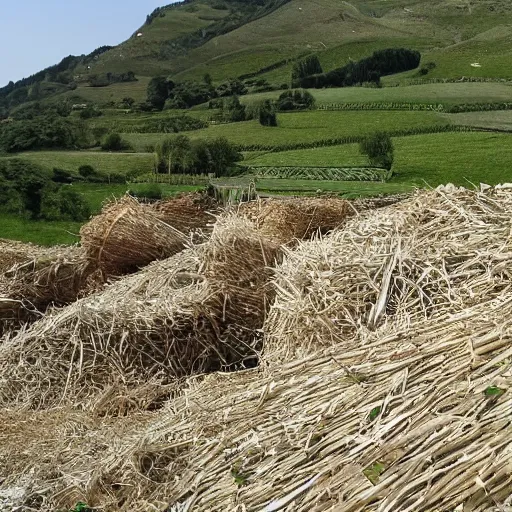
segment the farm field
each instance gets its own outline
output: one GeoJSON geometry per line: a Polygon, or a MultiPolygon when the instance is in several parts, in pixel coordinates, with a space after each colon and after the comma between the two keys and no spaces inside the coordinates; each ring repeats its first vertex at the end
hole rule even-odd
{"type": "MultiPolygon", "coordinates": [[[[448,83],[413,85],[408,86],[376,88],[356,87],[316,89],[310,90],[316,100],[318,106],[340,103],[417,103],[437,105],[449,105],[471,103],[512,102],[512,83],[448,83]]],[[[266,99],[277,99],[280,92],[274,91],[270,92],[248,95],[240,99],[247,104],[253,104],[266,99]]]]}
{"type": "MultiPolygon", "coordinates": [[[[393,168],[395,175],[388,184],[404,184],[408,186],[434,186],[450,182],[460,185],[470,186],[487,180],[490,184],[511,181],[512,144],[511,137],[506,134],[482,133],[455,133],[431,134],[394,138],[395,152],[395,161],[393,168]]],[[[368,164],[360,154],[357,143],[331,147],[273,153],[257,154],[252,158],[250,153],[246,154],[246,162],[253,166],[362,166],[368,164]]]]}
{"type": "MultiPolygon", "coordinates": [[[[86,85],[80,85],[74,90],[65,92],[56,98],[59,102],[66,99],[78,97],[86,102],[97,104],[102,106],[112,101],[116,102],[125,97],[130,97],[138,102],[145,101],[147,93],[147,88],[150,78],[141,76],[137,76],[137,82],[116,83],[105,87],[90,87],[86,85]]],[[[76,103],[80,103],[77,99],[76,103]]]]}
{"type": "MultiPolygon", "coordinates": [[[[395,131],[413,129],[424,129],[429,127],[444,126],[450,123],[435,112],[384,111],[374,112],[337,112],[311,111],[280,114],[278,118],[278,127],[262,127],[257,120],[211,126],[205,129],[187,132],[188,136],[192,139],[213,139],[219,137],[225,137],[230,141],[236,144],[245,146],[256,145],[278,146],[286,144],[306,143],[327,139],[365,135],[377,130],[395,131]]],[[[160,134],[126,134],[121,135],[138,151],[143,151],[147,146],[159,143],[170,135],[160,134]]]]}
{"type": "Polygon", "coordinates": [[[490,129],[512,131],[512,113],[511,109],[506,111],[480,112],[473,112],[454,114],[444,114],[444,117],[450,122],[467,126],[471,126],[490,129]]]}
{"type": "Polygon", "coordinates": [[[98,171],[105,174],[114,173],[129,175],[151,172],[153,168],[153,155],[146,153],[113,153],[97,151],[38,151],[36,152],[22,152],[7,158],[20,158],[37,164],[49,170],[56,168],[63,169],[72,173],[77,173],[80,166],[85,165],[91,165],[98,171]]]}

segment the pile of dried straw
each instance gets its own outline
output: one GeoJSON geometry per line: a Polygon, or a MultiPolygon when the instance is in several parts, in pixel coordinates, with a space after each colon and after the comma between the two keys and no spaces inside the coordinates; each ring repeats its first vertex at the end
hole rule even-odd
{"type": "Polygon", "coordinates": [[[163,510],[170,504],[170,510],[218,511],[251,510],[265,512],[284,510],[316,512],[328,510],[425,512],[454,510],[464,502],[464,511],[496,511],[512,494],[512,452],[510,442],[512,373],[510,364],[512,336],[512,293],[489,302],[485,302],[459,313],[421,322],[412,327],[348,349],[340,346],[272,369],[267,377],[256,371],[242,374],[213,375],[194,385],[168,405],[147,429],[97,453],[87,468],[76,468],[77,451],[68,453],[58,465],[58,471],[69,477],[58,481],[53,488],[57,500],[63,497],[62,489],[75,498],[79,496],[103,511],[163,510]]]}
{"type": "Polygon", "coordinates": [[[212,218],[207,212],[207,208],[213,206],[206,199],[202,200],[200,194],[191,194],[153,204],[144,204],[129,196],[106,205],[102,213],[94,218],[80,230],[81,240],[88,257],[100,267],[106,276],[118,276],[134,272],[153,261],[168,258],[184,249],[193,230],[205,229],[212,218]]]}
{"type": "Polygon", "coordinates": [[[343,225],[348,216],[354,213],[348,202],[338,198],[304,198],[298,199],[275,199],[261,200],[242,204],[239,208],[239,213],[249,218],[256,224],[263,235],[281,244],[286,244],[296,240],[309,238],[316,233],[325,233],[343,225]]]}
{"type": "Polygon", "coordinates": [[[270,358],[285,360],[318,347],[341,343],[350,346],[362,329],[395,329],[448,311],[456,312],[511,288],[512,243],[510,236],[512,225],[512,193],[493,191],[484,194],[465,190],[450,192],[442,190],[421,192],[408,200],[386,208],[368,212],[347,222],[344,228],[320,240],[302,243],[296,250],[288,251],[283,263],[276,271],[275,284],[277,296],[265,326],[266,348],[270,358]]]}
{"type": "Polygon", "coordinates": [[[91,404],[105,388],[117,382],[135,386],[157,377],[163,381],[238,363],[256,354],[262,340],[258,331],[263,325],[270,273],[266,269],[278,255],[277,247],[262,237],[247,220],[229,215],[218,220],[210,240],[203,245],[188,249],[166,260],[152,264],[139,273],[116,282],[104,290],[45,317],[0,347],[0,405],[52,406],[64,400],[83,405],[91,404]]]}

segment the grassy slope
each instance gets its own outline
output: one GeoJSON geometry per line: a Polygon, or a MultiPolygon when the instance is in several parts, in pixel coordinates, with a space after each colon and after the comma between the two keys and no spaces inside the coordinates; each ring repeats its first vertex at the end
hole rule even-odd
{"type": "MultiPolygon", "coordinates": [[[[257,120],[238,123],[211,126],[207,128],[187,133],[191,139],[225,137],[236,144],[261,144],[278,146],[288,143],[308,142],[351,135],[362,135],[378,130],[395,130],[413,127],[422,127],[426,125],[443,125],[448,123],[438,114],[431,112],[337,112],[312,111],[283,114],[278,115],[279,126],[274,128],[262,127],[257,120]]],[[[139,152],[148,145],[157,143],[170,135],[163,134],[124,134],[123,137],[131,143],[139,152]]]]}

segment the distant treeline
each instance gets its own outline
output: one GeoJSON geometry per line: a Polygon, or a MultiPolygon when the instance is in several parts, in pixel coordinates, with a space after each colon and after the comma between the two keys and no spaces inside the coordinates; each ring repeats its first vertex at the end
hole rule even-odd
{"type": "Polygon", "coordinates": [[[421,58],[421,54],[417,51],[401,48],[395,49],[387,49],[374,52],[371,56],[360,60],[356,62],[351,62],[344,66],[325,73],[320,73],[299,77],[295,75],[294,86],[298,86],[306,88],[345,87],[366,83],[379,83],[382,76],[398,73],[414,69],[419,66],[421,58]]]}

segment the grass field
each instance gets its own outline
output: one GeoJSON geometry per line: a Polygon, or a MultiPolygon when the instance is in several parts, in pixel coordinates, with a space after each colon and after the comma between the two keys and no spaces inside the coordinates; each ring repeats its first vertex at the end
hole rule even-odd
{"type": "Polygon", "coordinates": [[[41,151],[37,152],[26,152],[17,154],[11,158],[19,158],[33,162],[51,171],[55,167],[69,171],[73,173],[77,173],[80,166],[85,165],[91,165],[98,171],[105,174],[114,173],[128,174],[137,173],[141,174],[151,172],[153,168],[153,155],[146,153],[111,153],[96,151],[41,151]]]}
{"type": "MultiPolygon", "coordinates": [[[[511,164],[512,160],[512,136],[505,134],[475,133],[448,133],[413,136],[394,139],[395,151],[395,162],[393,168],[396,174],[390,183],[420,186],[436,186],[443,183],[451,182],[460,185],[483,182],[495,184],[512,180],[511,164]]],[[[358,145],[350,144],[341,146],[255,155],[247,154],[247,161],[252,166],[265,165],[284,166],[364,166],[368,162],[359,153],[358,145]]]]}
{"type": "MultiPolygon", "coordinates": [[[[364,135],[379,130],[385,130],[389,131],[430,126],[447,125],[447,121],[436,113],[430,112],[368,112],[364,111],[352,112],[334,112],[312,111],[283,114],[278,115],[279,127],[262,127],[257,120],[238,123],[211,126],[205,129],[190,132],[186,134],[192,139],[212,139],[218,137],[225,137],[232,142],[241,145],[248,145],[261,144],[275,146],[292,143],[309,142],[339,137],[364,135]]],[[[130,142],[137,151],[143,151],[149,145],[158,143],[170,136],[163,134],[123,134],[123,138],[130,142]]]]}
{"type": "MultiPolygon", "coordinates": [[[[494,83],[454,83],[415,85],[411,86],[375,88],[353,87],[310,90],[316,100],[318,106],[336,103],[418,103],[450,105],[468,103],[483,103],[512,101],[512,85],[504,83],[494,83]]],[[[277,91],[248,95],[241,98],[242,102],[246,104],[254,104],[267,99],[277,99],[281,92],[277,91]]]]}
{"type": "MultiPolygon", "coordinates": [[[[78,234],[82,223],[72,222],[55,222],[26,220],[16,216],[0,214],[0,238],[12,239],[49,246],[63,244],[67,245],[79,242],[78,234]]],[[[103,204],[106,200],[121,197],[129,190],[135,191],[144,189],[145,185],[141,184],[126,185],[84,184],[72,184],[73,188],[84,195],[91,208],[93,214],[99,213],[103,204]]],[[[201,187],[184,185],[176,186],[164,184],[160,185],[164,198],[183,192],[195,191],[201,187]]]]}

